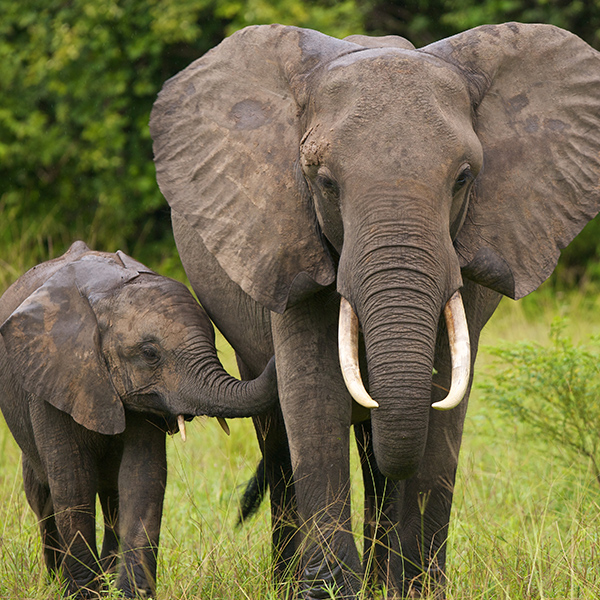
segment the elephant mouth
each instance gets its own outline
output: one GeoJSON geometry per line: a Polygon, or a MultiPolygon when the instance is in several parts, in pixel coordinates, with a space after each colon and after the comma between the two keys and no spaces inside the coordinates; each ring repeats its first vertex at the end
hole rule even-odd
{"type": "Polygon", "coordinates": [[[182,414],[175,416],[171,414],[162,414],[166,427],[166,432],[170,435],[174,435],[180,432],[184,442],[186,440],[186,436],[185,421],[191,421],[194,417],[194,415],[188,414],[182,414]]]}
{"type": "MultiPolygon", "coordinates": [[[[451,353],[452,369],[452,378],[449,393],[443,400],[433,403],[432,407],[438,410],[448,410],[454,408],[461,402],[467,391],[470,379],[470,367],[471,363],[470,340],[465,312],[460,292],[456,291],[447,302],[443,310],[446,323],[451,353]]],[[[368,409],[378,408],[379,404],[369,395],[364,386],[360,372],[358,355],[359,321],[352,307],[346,299],[342,296],[340,306],[339,329],[339,350],[340,364],[345,384],[353,399],[359,404],[368,409]]]]}
{"type": "MultiPolygon", "coordinates": [[[[191,421],[195,418],[195,415],[185,414],[180,414],[175,418],[171,416],[166,417],[169,435],[174,435],[178,432],[180,433],[182,441],[186,442],[187,438],[186,427],[185,423],[191,421]]],[[[217,417],[217,420],[220,426],[226,435],[230,436],[230,428],[225,418],[217,417]]]]}

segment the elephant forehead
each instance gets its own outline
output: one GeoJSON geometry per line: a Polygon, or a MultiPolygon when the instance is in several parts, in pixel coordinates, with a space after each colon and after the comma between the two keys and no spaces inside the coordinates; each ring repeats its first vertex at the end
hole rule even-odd
{"type": "Polygon", "coordinates": [[[424,171],[434,167],[442,172],[449,168],[454,170],[456,161],[480,162],[481,147],[472,128],[470,99],[465,81],[457,72],[416,52],[398,51],[391,54],[380,53],[358,59],[335,62],[316,94],[310,121],[310,131],[305,138],[302,149],[304,164],[337,164],[340,172],[349,168],[353,173],[361,161],[371,169],[375,167],[375,159],[384,172],[391,169],[421,177],[424,171]]]}
{"type": "Polygon", "coordinates": [[[371,92],[384,97],[391,94],[396,98],[409,97],[423,92],[440,93],[444,96],[455,94],[467,94],[466,82],[454,66],[431,55],[415,50],[379,48],[346,55],[327,64],[324,69],[324,75],[321,79],[321,89],[326,95],[334,93],[337,88],[345,92],[352,90],[359,95],[371,92]]]}
{"type": "Polygon", "coordinates": [[[112,331],[124,344],[126,339],[131,343],[147,337],[160,337],[165,342],[170,338],[175,345],[184,338],[188,327],[198,323],[198,319],[203,313],[189,292],[183,285],[171,282],[165,278],[161,278],[156,283],[142,284],[132,284],[124,287],[119,292],[109,299],[103,311],[112,331]]]}
{"type": "Polygon", "coordinates": [[[433,60],[418,52],[398,51],[391,54],[376,54],[351,61],[349,59],[332,62],[316,89],[314,99],[314,114],[325,119],[333,132],[340,130],[360,131],[367,128],[378,135],[395,136],[401,135],[405,139],[422,135],[422,130],[441,129],[454,130],[470,123],[470,99],[466,82],[454,69],[437,60],[433,60]]]}

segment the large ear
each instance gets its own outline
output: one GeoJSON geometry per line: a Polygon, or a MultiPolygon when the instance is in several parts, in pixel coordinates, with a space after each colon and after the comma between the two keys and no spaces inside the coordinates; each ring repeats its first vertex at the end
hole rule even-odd
{"type": "Polygon", "coordinates": [[[474,126],[484,150],[483,168],[476,180],[465,223],[455,243],[466,276],[517,300],[535,289],[553,272],[561,251],[600,210],[600,54],[576,36],[553,26],[510,23],[503,25],[479,27],[425,47],[422,51],[439,57],[453,64],[465,74],[470,86],[474,110],[474,126]]]}
{"type": "Polygon", "coordinates": [[[159,186],[172,208],[192,226],[232,280],[257,301],[272,310],[282,312],[285,308],[294,280],[306,282],[308,278],[322,286],[334,281],[334,267],[321,239],[315,215],[298,164],[300,142],[303,134],[301,117],[305,101],[305,79],[315,68],[346,53],[361,50],[361,46],[326,36],[314,31],[278,25],[249,27],[234,34],[165,84],[153,108],[150,123],[159,186]]]}
{"type": "Polygon", "coordinates": [[[113,384],[101,351],[99,331],[95,315],[88,299],[90,295],[105,292],[137,276],[137,272],[121,267],[116,261],[93,255],[87,255],[59,270],[21,304],[1,326],[0,330],[15,374],[22,382],[23,388],[71,415],[76,422],[91,430],[110,435],[122,432],[126,426],[123,405],[113,384]]]}

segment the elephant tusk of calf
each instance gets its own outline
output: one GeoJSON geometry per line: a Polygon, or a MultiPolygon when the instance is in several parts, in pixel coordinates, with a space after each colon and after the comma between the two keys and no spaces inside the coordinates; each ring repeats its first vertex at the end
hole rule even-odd
{"type": "Polygon", "coordinates": [[[340,306],[338,338],[340,364],[344,381],[349,392],[354,400],[359,404],[367,408],[376,408],[380,405],[372,399],[366,390],[363,384],[360,372],[358,353],[359,321],[349,302],[342,296],[340,306]]]}
{"type": "Polygon", "coordinates": [[[218,417],[217,416],[217,420],[220,426],[227,436],[231,435],[230,434],[230,429],[227,422],[225,419],[226,418],[218,417]]]}
{"type": "Polygon", "coordinates": [[[181,413],[177,418],[178,425],[182,440],[185,444],[187,438],[186,437],[186,429],[184,416],[181,413]]]}
{"type": "Polygon", "coordinates": [[[457,406],[463,398],[469,386],[471,357],[470,352],[470,341],[465,311],[460,293],[456,291],[448,301],[444,309],[444,314],[446,322],[451,353],[452,369],[452,380],[450,390],[446,398],[438,402],[433,403],[432,407],[438,410],[448,410],[457,406]]]}

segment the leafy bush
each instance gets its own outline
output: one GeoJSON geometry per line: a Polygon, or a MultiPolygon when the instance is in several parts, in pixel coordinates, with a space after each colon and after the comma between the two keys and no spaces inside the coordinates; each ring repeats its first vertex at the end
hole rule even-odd
{"type": "Polygon", "coordinates": [[[569,460],[589,460],[600,486],[600,363],[600,339],[591,338],[589,345],[576,345],[564,334],[565,322],[556,319],[550,331],[550,345],[546,347],[533,342],[524,342],[487,349],[497,360],[493,368],[493,373],[481,386],[483,390],[482,403],[494,406],[506,415],[532,428],[542,441],[553,447],[564,451],[563,457],[569,460]]]}

